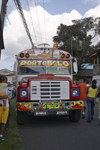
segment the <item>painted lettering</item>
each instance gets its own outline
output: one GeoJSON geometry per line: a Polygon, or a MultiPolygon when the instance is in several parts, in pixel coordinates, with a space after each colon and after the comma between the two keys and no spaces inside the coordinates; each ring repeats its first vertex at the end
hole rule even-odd
{"type": "Polygon", "coordinates": [[[42,61],[38,61],[38,66],[41,66],[42,61]]]}
{"type": "Polygon", "coordinates": [[[47,64],[47,61],[43,61],[42,64],[44,66],[48,65],[47,64]]]}
{"type": "Polygon", "coordinates": [[[48,61],[47,64],[48,66],[52,66],[52,61],[48,61]]]}
{"type": "Polygon", "coordinates": [[[30,66],[31,66],[32,62],[31,61],[27,61],[27,65],[30,66]]]}
{"type": "Polygon", "coordinates": [[[65,62],[64,60],[63,65],[67,67],[69,66],[69,63],[66,61],[65,62]]]}
{"type": "Polygon", "coordinates": [[[68,61],[37,61],[33,60],[35,61],[28,60],[28,61],[23,60],[19,62],[19,66],[26,66],[24,65],[29,66],[62,66],[69,67],[70,66],[70,62],[68,61]]]}
{"type": "Polygon", "coordinates": [[[58,66],[62,66],[62,62],[61,64],[58,60],[58,66]]]}
{"type": "Polygon", "coordinates": [[[36,66],[36,61],[32,61],[32,66],[36,66]]]}
{"type": "Polygon", "coordinates": [[[26,65],[26,61],[21,61],[19,64],[19,66],[23,66],[26,65]]]}
{"type": "Polygon", "coordinates": [[[60,109],[61,107],[61,103],[57,103],[51,102],[53,103],[43,103],[42,105],[42,109],[60,109]]]}

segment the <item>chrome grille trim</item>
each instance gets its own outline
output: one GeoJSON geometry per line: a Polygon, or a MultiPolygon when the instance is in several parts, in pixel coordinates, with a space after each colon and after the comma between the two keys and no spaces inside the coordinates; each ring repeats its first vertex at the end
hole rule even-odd
{"type": "Polygon", "coordinates": [[[64,99],[62,100],[67,99],[69,99],[69,87],[70,89],[69,85],[69,81],[31,81],[30,87],[31,91],[30,96],[31,94],[31,100],[45,100],[43,101],[48,100],[59,100],[64,99]]]}

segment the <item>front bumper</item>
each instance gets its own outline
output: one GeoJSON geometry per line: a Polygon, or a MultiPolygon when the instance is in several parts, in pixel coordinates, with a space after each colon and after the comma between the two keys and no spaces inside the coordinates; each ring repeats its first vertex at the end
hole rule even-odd
{"type": "Polygon", "coordinates": [[[62,101],[60,102],[19,102],[17,103],[17,107],[19,111],[23,111],[38,112],[42,112],[46,111],[44,112],[53,111],[63,111],[68,110],[81,109],[83,105],[83,102],[81,101],[62,101]]]}

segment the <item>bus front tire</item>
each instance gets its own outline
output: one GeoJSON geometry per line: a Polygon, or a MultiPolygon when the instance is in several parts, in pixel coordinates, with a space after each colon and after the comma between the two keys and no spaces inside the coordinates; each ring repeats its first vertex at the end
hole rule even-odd
{"type": "Polygon", "coordinates": [[[69,113],[69,117],[70,121],[74,122],[78,122],[80,119],[81,113],[81,109],[75,109],[77,110],[73,110],[69,113]]]}

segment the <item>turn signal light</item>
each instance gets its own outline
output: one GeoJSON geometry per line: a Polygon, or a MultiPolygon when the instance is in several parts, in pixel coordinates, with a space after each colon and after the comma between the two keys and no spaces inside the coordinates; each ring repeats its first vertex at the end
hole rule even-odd
{"type": "Polygon", "coordinates": [[[58,44],[53,44],[53,48],[54,47],[58,48],[58,44]]]}
{"type": "Polygon", "coordinates": [[[24,53],[21,53],[20,56],[22,59],[24,57],[24,53]]]}
{"type": "Polygon", "coordinates": [[[66,58],[69,58],[70,56],[70,54],[68,54],[67,53],[66,58]]]}
{"type": "Polygon", "coordinates": [[[61,56],[61,58],[65,58],[65,54],[63,53],[61,56]]]}
{"type": "Polygon", "coordinates": [[[25,56],[27,58],[29,58],[29,53],[26,53],[25,56]]]}

